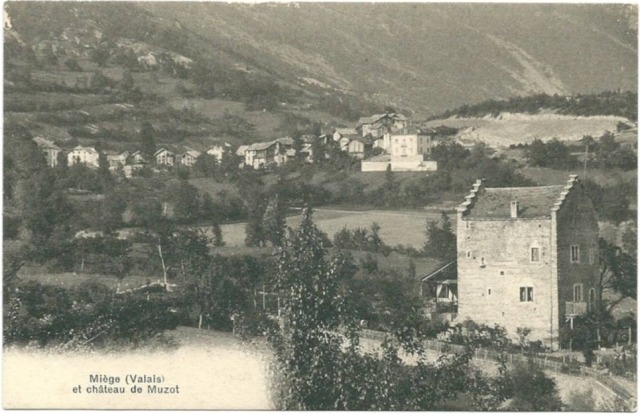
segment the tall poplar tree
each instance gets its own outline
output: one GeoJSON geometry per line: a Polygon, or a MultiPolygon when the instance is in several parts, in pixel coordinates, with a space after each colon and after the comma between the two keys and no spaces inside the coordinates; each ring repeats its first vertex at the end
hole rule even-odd
{"type": "Polygon", "coordinates": [[[145,157],[149,160],[151,159],[156,150],[155,131],[153,126],[149,122],[145,121],[142,125],[140,131],[140,150],[145,157]]]}

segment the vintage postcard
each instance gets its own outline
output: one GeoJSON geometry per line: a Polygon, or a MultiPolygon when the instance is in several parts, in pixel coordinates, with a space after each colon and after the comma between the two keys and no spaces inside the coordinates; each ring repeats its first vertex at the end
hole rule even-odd
{"type": "Polygon", "coordinates": [[[3,218],[3,353],[2,406],[6,409],[135,409],[473,411],[637,411],[637,287],[638,9],[636,4],[399,3],[315,2],[290,3],[9,1],[4,3],[3,218]]]}

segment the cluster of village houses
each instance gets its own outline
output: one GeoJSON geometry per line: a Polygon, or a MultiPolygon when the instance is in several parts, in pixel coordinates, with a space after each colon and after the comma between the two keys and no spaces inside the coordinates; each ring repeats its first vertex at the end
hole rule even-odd
{"type": "MultiPolygon", "coordinates": [[[[432,149],[437,144],[433,134],[410,125],[409,120],[401,114],[393,113],[385,113],[361,118],[355,128],[336,128],[332,134],[323,134],[319,136],[305,135],[301,137],[301,147],[296,151],[293,138],[285,137],[238,147],[235,152],[242,160],[241,165],[258,169],[270,166],[281,166],[297,156],[302,156],[309,162],[313,161],[314,142],[318,141],[324,146],[332,143],[354,158],[362,160],[362,171],[384,171],[389,167],[394,171],[437,171],[437,163],[429,159],[432,149]],[[374,156],[365,159],[365,155],[374,149],[379,149],[374,156]]],[[[225,152],[232,150],[230,143],[222,142],[211,146],[203,152],[187,147],[163,146],[154,153],[151,160],[140,151],[132,152],[104,151],[110,170],[122,169],[126,176],[131,176],[133,171],[141,168],[148,163],[153,163],[157,166],[178,166],[191,167],[203,153],[213,156],[220,160],[225,152]]],[[[92,168],[98,168],[100,153],[93,147],[79,145],[67,152],[67,162],[69,166],[80,163],[92,168]]],[[[41,137],[33,138],[45,155],[48,165],[52,167],[57,166],[59,154],[63,150],[51,141],[41,137]]]]}
{"type": "MultiPolygon", "coordinates": [[[[410,125],[409,120],[401,114],[395,113],[386,113],[360,118],[356,127],[348,128],[336,128],[332,134],[324,134],[317,137],[307,135],[301,136],[302,144],[301,152],[310,163],[313,159],[313,140],[319,140],[323,146],[332,142],[338,145],[340,149],[353,157],[361,160],[362,171],[384,171],[390,166],[393,171],[433,171],[437,169],[437,163],[428,159],[435,144],[432,134],[410,125]],[[365,159],[368,150],[380,148],[378,155],[365,159]]],[[[266,142],[262,142],[238,148],[236,154],[244,158],[244,164],[256,169],[273,164],[280,165],[285,163],[297,154],[293,148],[294,142],[290,137],[285,137],[266,142]]]]}
{"type": "MultiPolygon", "coordinates": [[[[539,339],[552,348],[558,348],[561,329],[577,316],[594,309],[598,298],[598,221],[592,204],[577,176],[571,176],[566,185],[519,188],[488,188],[479,180],[457,210],[457,258],[422,279],[422,286],[435,295],[432,319],[462,321],[468,317],[479,323],[503,325],[513,336],[520,326],[531,328],[531,340],[539,339]]],[[[434,144],[433,135],[422,133],[410,125],[403,115],[387,113],[360,119],[357,128],[337,128],[332,135],[326,134],[319,137],[302,136],[302,151],[311,156],[314,139],[326,144],[332,141],[342,149],[362,161],[364,171],[384,170],[389,166],[394,170],[428,170],[437,168],[428,158],[434,144]],[[364,160],[366,146],[381,148],[381,154],[364,160]]],[[[243,164],[257,169],[271,164],[282,165],[295,155],[293,138],[287,137],[240,147],[235,151],[243,160],[243,164]]],[[[163,146],[153,154],[155,164],[162,166],[192,166],[201,153],[188,148],[179,153],[163,146]]],[[[104,152],[111,168],[135,168],[147,162],[140,152],[127,153],[104,152]]],[[[98,168],[100,154],[92,147],[77,146],[67,153],[68,165],[79,163],[98,168]]],[[[43,151],[50,166],[55,166],[61,149],[49,141],[38,137],[34,139],[43,151]]],[[[206,153],[219,159],[232,148],[226,142],[207,148],[206,153]]]]}
{"type": "MultiPolygon", "coordinates": [[[[106,157],[110,170],[123,169],[126,176],[131,176],[133,170],[141,169],[146,164],[152,162],[159,166],[170,166],[181,165],[187,167],[193,166],[202,153],[186,146],[181,148],[164,146],[158,149],[153,155],[151,159],[140,151],[131,153],[127,151],[119,152],[107,150],[103,152],[106,157]]],[[[66,156],[68,165],[83,164],[90,168],[99,168],[100,152],[94,147],[78,145],[69,151],[66,156]]],[[[58,163],[59,155],[63,150],[51,141],[38,136],[33,139],[43,152],[48,166],[55,167],[58,163]]],[[[215,157],[219,161],[225,152],[230,151],[231,146],[227,142],[209,146],[205,153],[215,157]]]]}

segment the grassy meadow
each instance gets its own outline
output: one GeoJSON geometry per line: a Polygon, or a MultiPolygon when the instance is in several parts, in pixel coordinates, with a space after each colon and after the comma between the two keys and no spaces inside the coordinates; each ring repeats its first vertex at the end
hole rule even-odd
{"type": "MultiPolygon", "coordinates": [[[[370,228],[375,221],[381,228],[379,233],[381,238],[387,245],[394,246],[400,244],[420,249],[426,240],[425,229],[427,220],[440,220],[441,212],[433,211],[426,212],[408,211],[381,211],[377,210],[357,211],[330,209],[315,209],[313,217],[315,224],[332,239],[337,232],[344,228],[350,229],[359,228],[370,228]]],[[[239,247],[244,246],[245,232],[245,222],[222,225],[223,239],[227,247],[239,247]]],[[[287,226],[295,228],[300,224],[300,214],[287,217],[287,226]]],[[[450,219],[455,224],[455,215],[449,215],[450,219]]]]}

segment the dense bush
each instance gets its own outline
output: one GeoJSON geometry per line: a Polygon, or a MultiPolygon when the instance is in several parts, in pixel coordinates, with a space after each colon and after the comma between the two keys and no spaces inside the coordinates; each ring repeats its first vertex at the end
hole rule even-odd
{"type": "Polygon", "coordinates": [[[334,235],[333,246],[340,249],[364,251],[387,254],[392,250],[381,239],[379,235],[380,226],[374,222],[369,230],[362,228],[347,229],[346,227],[341,230],[334,235]]]}
{"type": "Polygon", "coordinates": [[[492,327],[484,324],[478,324],[471,320],[466,320],[455,325],[456,330],[448,336],[448,341],[454,344],[491,348],[502,350],[512,344],[503,326],[496,325],[492,327]]]}
{"type": "Polygon", "coordinates": [[[631,217],[630,205],[631,199],[638,192],[634,185],[623,183],[604,187],[589,179],[584,182],[586,192],[592,201],[597,214],[600,220],[608,220],[617,223],[623,222],[631,217]]]}
{"type": "Polygon", "coordinates": [[[4,299],[3,339],[5,345],[55,346],[64,349],[112,347],[140,347],[146,341],[166,330],[175,328],[179,324],[178,316],[172,309],[176,300],[166,295],[152,296],[130,294],[122,295],[114,295],[113,291],[98,283],[86,283],[74,288],[54,287],[31,281],[17,283],[9,296],[4,299]]]}
{"type": "Polygon", "coordinates": [[[525,155],[531,166],[548,167],[567,170],[578,166],[578,161],[575,156],[571,155],[569,147],[558,140],[554,139],[545,143],[537,139],[525,147],[525,155]]]}
{"type": "Polygon", "coordinates": [[[545,375],[542,369],[531,361],[524,363],[515,363],[512,369],[506,373],[502,382],[504,386],[504,394],[512,399],[505,410],[514,411],[560,411],[562,408],[562,402],[560,398],[555,380],[545,375]]]}
{"type": "Polygon", "coordinates": [[[452,260],[456,258],[457,246],[456,236],[453,231],[452,225],[446,212],[442,212],[441,219],[439,223],[435,221],[427,221],[425,233],[426,235],[426,241],[423,249],[423,253],[428,256],[445,260],[452,260]]]}

